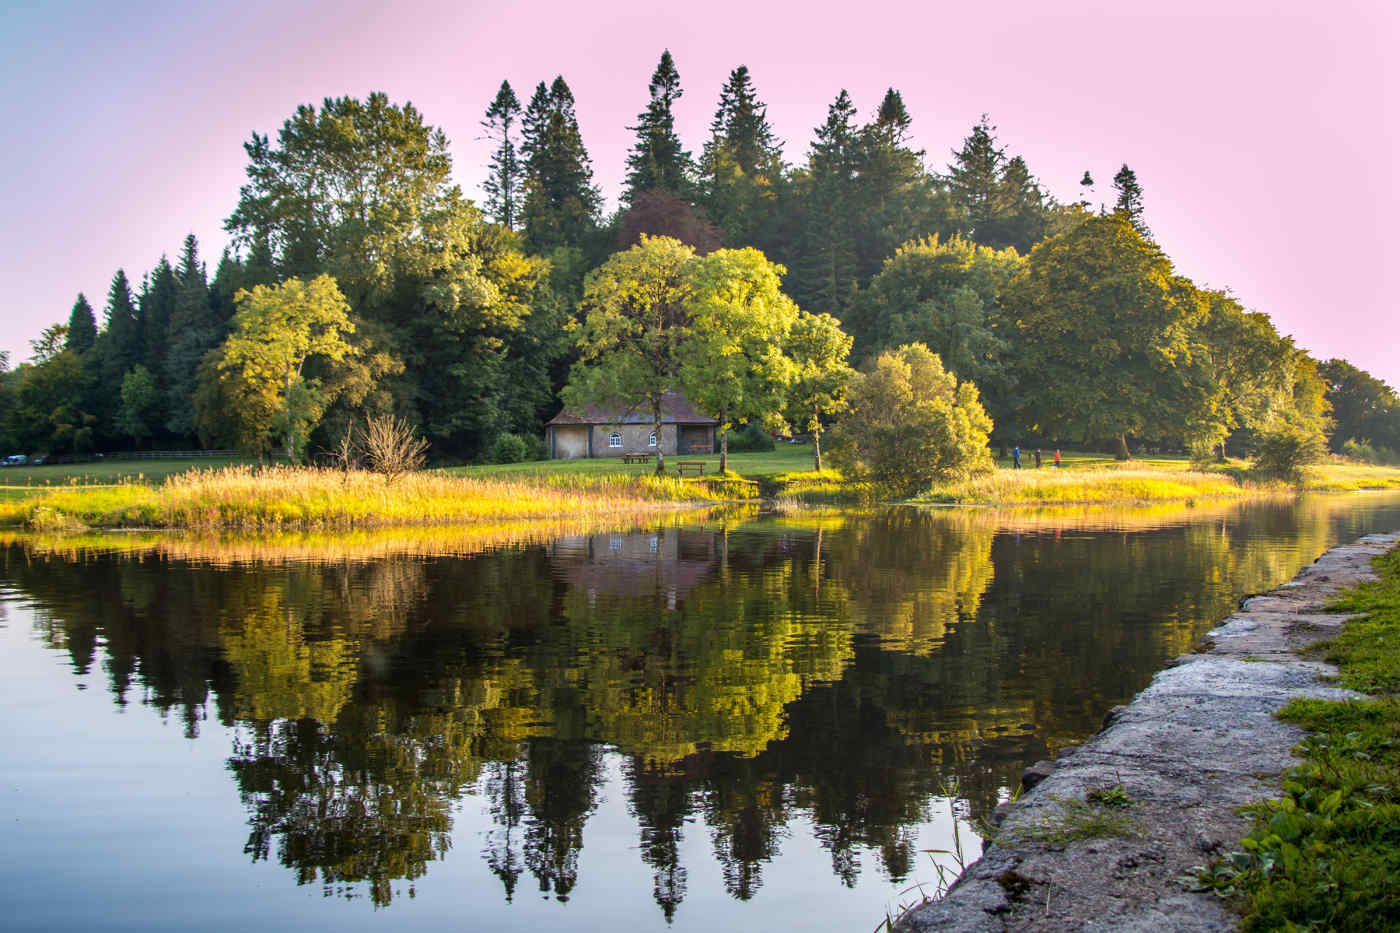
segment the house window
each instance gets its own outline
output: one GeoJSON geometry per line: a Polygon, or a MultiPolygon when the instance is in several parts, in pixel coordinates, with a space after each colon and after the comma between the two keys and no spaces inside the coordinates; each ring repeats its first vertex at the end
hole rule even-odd
{"type": "Polygon", "coordinates": [[[657,447],[657,436],[655,431],[651,431],[649,435],[649,447],[657,447]]]}
{"type": "Polygon", "coordinates": [[[610,448],[622,448],[622,438],[620,433],[616,432],[610,433],[608,442],[610,448]]]}

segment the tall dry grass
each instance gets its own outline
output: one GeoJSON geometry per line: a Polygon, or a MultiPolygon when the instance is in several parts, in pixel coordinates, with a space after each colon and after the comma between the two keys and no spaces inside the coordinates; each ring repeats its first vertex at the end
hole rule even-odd
{"type": "Polygon", "coordinates": [[[1111,467],[1073,470],[1052,468],[1013,470],[1002,470],[964,482],[936,488],[929,497],[934,500],[987,504],[1046,503],[1055,504],[1121,503],[1243,498],[1255,491],[1242,486],[1229,476],[1218,473],[1173,470],[1147,466],[1122,465],[1111,467]]]}
{"type": "Polygon", "coordinates": [[[151,527],[265,532],[293,529],[344,529],[407,525],[454,524],[568,517],[574,520],[644,518],[676,508],[679,503],[716,498],[703,483],[648,476],[544,477],[535,480],[466,478],[434,472],[408,474],[391,483],[380,475],[363,471],[344,472],[304,467],[271,466],[194,470],[168,478],[159,488],[134,485],[65,487],[25,500],[0,503],[0,523],[58,530],[79,525],[94,527],[151,527]]]}

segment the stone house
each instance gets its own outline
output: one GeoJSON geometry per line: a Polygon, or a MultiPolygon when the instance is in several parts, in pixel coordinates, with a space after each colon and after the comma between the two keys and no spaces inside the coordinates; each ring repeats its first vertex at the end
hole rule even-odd
{"type": "Polygon", "coordinates": [[[546,424],[545,445],[550,457],[561,459],[607,457],[620,457],[626,454],[655,453],[658,445],[665,456],[711,454],[714,449],[717,420],[699,413],[683,395],[677,392],[668,392],[663,399],[660,437],[654,436],[654,424],[650,412],[639,410],[624,411],[590,406],[579,413],[564,409],[546,424]]]}

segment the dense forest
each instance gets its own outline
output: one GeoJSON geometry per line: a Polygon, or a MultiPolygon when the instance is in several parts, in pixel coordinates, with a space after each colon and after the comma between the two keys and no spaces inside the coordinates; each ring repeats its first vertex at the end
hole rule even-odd
{"type": "Polygon", "coordinates": [[[366,415],[393,414],[419,427],[439,462],[482,460],[533,446],[587,350],[577,338],[581,302],[596,269],[648,236],[672,236],[699,255],[750,247],[783,268],[782,289],[807,315],[835,319],[851,340],[851,365],[866,365],[885,349],[922,342],[959,378],[977,384],[999,443],[1128,446],[1244,453],[1262,432],[1278,428],[1328,436],[1333,450],[1390,460],[1400,448],[1400,401],[1390,386],[1343,360],[1317,361],[1225,291],[1204,290],[1176,271],[1145,223],[1146,193],[1126,164],[1102,193],[1088,170],[1073,197],[1060,199],[1043,189],[1023,157],[1008,153],[985,115],[939,169],[911,141],[912,117],[892,88],[865,120],[843,89],[800,157],[790,162],[746,66],[734,69],[721,89],[708,136],[695,156],[675,132],[673,109],[683,90],[670,52],[661,56],[638,115],[619,211],[606,217],[567,81],[540,82],[524,104],[507,81],[487,103],[482,123],[494,146],[481,206],[454,185],[448,139],[413,107],[377,94],[299,106],[274,137],[255,134],[247,144],[247,181],[225,223],[232,242],[210,270],[194,236],[136,280],[117,269],[100,310],[80,293],[67,318],[32,341],[32,358],[12,368],[0,358],[0,438],[5,452],[66,456],[145,448],[238,447],[265,455],[300,424],[302,457],[326,450],[366,415]]]}

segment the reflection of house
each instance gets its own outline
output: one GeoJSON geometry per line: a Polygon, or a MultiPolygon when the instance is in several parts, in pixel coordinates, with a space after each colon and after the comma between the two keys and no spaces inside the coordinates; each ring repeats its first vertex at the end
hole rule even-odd
{"type": "Polygon", "coordinates": [[[551,547],[551,557],[556,569],[560,567],[571,588],[586,593],[590,605],[600,596],[633,600],[663,600],[666,608],[675,609],[692,589],[712,576],[718,558],[714,533],[665,529],[641,533],[619,533],[557,539],[551,547]]]}
{"type": "Polygon", "coordinates": [[[640,408],[627,411],[590,406],[580,412],[563,410],[546,424],[545,447],[553,458],[575,458],[620,456],[624,454],[653,453],[659,447],[664,455],[687,454],[696,455],[713,453],[717,421],[702,414],[680,393],[670,392],[663,397],[661,435],[656,437],[651,413],[640,408]]]}

